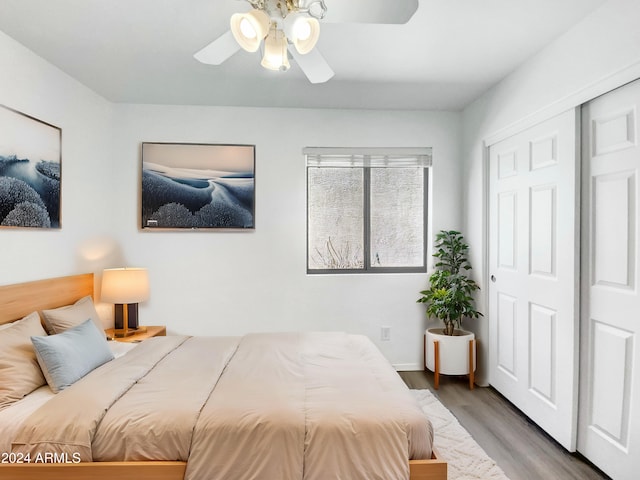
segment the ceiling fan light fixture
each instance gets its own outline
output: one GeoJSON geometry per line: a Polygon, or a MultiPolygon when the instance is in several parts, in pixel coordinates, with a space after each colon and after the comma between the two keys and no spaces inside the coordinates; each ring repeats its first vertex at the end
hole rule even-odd
{"type": "Polygon", "coordinates": [[[264,55],[261,64],[264,68],[277,71],[286,71],[291,67],[288,59],[287,46],[287,40],[283,32],[273,27],[265,39],[264,48],[264,55]]]}
{"type": "Polygon", "coordinates": [[[303,55],[309,53],[315,46],[319,38],[320,30],[320,25],[317,19],[300,14],[293,14],[287,16],[284,21],[284,27],[287,38],[292,42],[298,52],[303,55]]]}
{"type": "Polygon", "coordinates": [[[258,50],[262,41],[268,33],[271,21],[268,15],[262,10],[255,9],[245,13],[238,13],[231,15],[230,24],[231,31],[235,39],[242,48],[249,52],[254,52],[258,50]]]}

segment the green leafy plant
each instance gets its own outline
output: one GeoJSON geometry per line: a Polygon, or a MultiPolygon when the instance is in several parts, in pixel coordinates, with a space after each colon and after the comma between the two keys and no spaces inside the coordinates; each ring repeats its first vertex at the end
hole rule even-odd
{"type": "Polygon", "coordinates": [[[436,236],[434,257],[438,259],[435,265],[436,269],[429,278],[429,288],[420,292],[422,296],[416,301],[427,305],[426,314],[431,318],[443,320],[445,327],[442,332],[446,335],[453,335],[456,328],[460,328],[462,318],[477,318],[483,315],[475,309],[473,293],[480,288],[475,281],[467,276],[467,272],[472,269],[467,257],[469,247],[465,242],[461,233],[453,230],[448,231],[442,230],[436,236]]]}

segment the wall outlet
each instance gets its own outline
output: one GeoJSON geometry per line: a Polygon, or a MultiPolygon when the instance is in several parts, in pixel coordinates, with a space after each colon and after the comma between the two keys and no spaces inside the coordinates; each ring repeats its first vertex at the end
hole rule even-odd
{"type": "Polygon", "coordinates": [[[391,327],[381,327],[381,341],[390,341],[391,339],[391,327]]]}

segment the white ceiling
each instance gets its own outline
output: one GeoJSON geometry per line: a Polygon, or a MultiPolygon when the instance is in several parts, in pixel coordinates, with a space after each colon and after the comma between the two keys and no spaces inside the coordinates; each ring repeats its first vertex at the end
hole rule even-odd
{"type": "MultiPolygon", "coordinates": [[[[460,110],[607,0],[422,0],[414,17],[406,25],[322,24],[318,48],[335,72],[335,77],[325,84],[311,85],[294,62],[289,72],[272,72],[261,68],[259,55],[241,51],[220,66],[202,65],[191,55],[226,31],[231,13],[248,10],[248,3],[238,0],[0,0],[0,29],[110,101],[132,103],[304,107],[460,110]]],[[[330,11],[332,3],[351,0],[325,0],[330,11]]]]}

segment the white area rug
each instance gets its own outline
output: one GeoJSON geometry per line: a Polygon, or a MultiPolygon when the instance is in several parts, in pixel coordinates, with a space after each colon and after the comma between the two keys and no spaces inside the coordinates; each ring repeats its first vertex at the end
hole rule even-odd
{"type": "Polygon", "coordinates": [[[412,394],[416,397],[424,413],[432,422],[434,429],[434,445],[440,455],[448,464],[448,480],[509,480],[505,474],[474,440],[471,436],[459,423],[452,413],[434,397],[429,390],[411,390],[412,394]]]}

